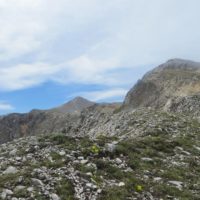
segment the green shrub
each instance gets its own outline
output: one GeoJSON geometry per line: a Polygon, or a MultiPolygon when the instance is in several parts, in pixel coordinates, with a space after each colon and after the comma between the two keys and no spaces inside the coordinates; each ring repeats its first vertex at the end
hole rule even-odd
{"type": "Polygon", "coordinates": [[[61,199],[64,200],[74,200],[74,193],[75,193],[73,184],[68,180],[66,179],[62,179],[58,184],[56,188],[56,192],[61,199]]]}
{"type": "Polygon", "coordinates": [[[127,199],[127,197],[131,194],[125,189],[127,188],[121,187],[110,187],[112,188],[108,188],[104,190],[103,191],[102,193],[98,199],[99,200],[123,200],[127,199]]]}

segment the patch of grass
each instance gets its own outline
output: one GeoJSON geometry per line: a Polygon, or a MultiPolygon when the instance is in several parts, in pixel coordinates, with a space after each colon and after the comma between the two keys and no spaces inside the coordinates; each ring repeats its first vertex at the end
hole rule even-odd
{"type": "Polygon", "coordinates": [[[51,156],[53,160],[57,161],[62,159],[63,157],[59,154],[56,152],[51,152],[50,155],[51,156]]]}
{"type": "Polygon", "coordinates": [[[11,186],[15,186],[17,182],[18,178],[20,175],[20,173],[15,173],[17,174],[10,174],[0,175],[0,188],[3,188],[7,186],[7,185],[9,186],[13,185],[11,186]]]}
{"type": "Polygon", "coordinates": [[[74,143],[75,141],[75,139],[71,137],[65,135],[61,133],[57,133],[59,134],[55,134],[51,135],[49,139],[54,143],[58,145],[61,144],[65,144],[74,143]]]}
{"type": "Polygon", "coordinates": [[[180,199],[183,200],[193,199],[193,200],[197,199],[196,200],[198,199],[194,197],[194,196],[190,191],[186,190],[181,191],[175,187],[167,185],[168,184],[156,184],[158,185],[154,185],[153,190],[154,190],[153,194],[158,198],[167,198],[167,196],[171,196],[174,200],[175,197],[180,199]]]}
{"type": "Polygon", "coordinates": [[[75,194],[74,188],[72,184],[69,180],[65,179],[63,179],[57,184],[56,191],[56,192],[61,199],[64,200],[74,200],[74,192],[75,194]]]}
{"type": "Polygon", "coordinates": [[[109,137],[105,136],[102,134],[100,134],[96,139],[97,144],[101,147],[104,147],[106,143],[109,143],[113,141],[117,141],[118,139],[119,138],[112,136],[114,137],[109,137]]]}
{"type": "Polygon", "coordinates": [[[87,166],[88,165],[81,164],[77,164],[76,163],[75,168],[83,173],[88,173],[89,172],[94,173],[95,172],[95,168],[87,166]]]}
{"type": "Polygon", "coordinates": [[[118,167],[114,166],[110,163],[108,161],[104,161],[100,159],[98,159],[95,161],[96,167],[97,165],[97,169],[98,171],[97,172],[100,176],[100,174],[106,176],[106,178],[115,179],[121,180],[124,176],[124,172],[120,169],[118,167]]]}
{"type": "Polygon", "coordinates": [[[19,189],[21,190],[17,190],[15,193],[14,191],[14,196],[18,198],[26,198],[30,196],[27,190],[25,189],[19,189]]]}
{"type": "Polygon", "coordinates": [[[40,194],[37,192],[36,191],[34,199],[41,200],[47,200],[50,199],[46,197],[41,194],[40,194]]]}
{"type": "Polygon", "coordinates": [[[86,136],[86,137],[79,138],[77,142],[80,147],[83,148],[87,148],[93,145],[93,140],[92,142],[90,138],[86,136]]]}
{"type": "Polygon", "coordinates": [[[186,176],[185,169],[183,168],[178,167],[180,168],[174,168],[166,169],[161,175],[162,177],[169,180],[184,181],[186,177],[184,176],[186,176]]]}
{"type": "Polygon", "coordinates": [[[104,190],[103,191],[99,198],[97,199],[100,200],[123,200],[127,199],[127,198],[130,194],[127,190],[126,188],[122,187],[110,187],[112,188],[107,188],[104,190]]]}
{"type": "Polygon", "coordinates": [[[97,184],[95,185],[101,186],[101,185],[103,181],[103,180],[100,175],[99,177],[98,174],[96,174],[92,176],[91,179],[97,184]]]}
{"type": "Polygon", "coordinates": [[[41,164],[41,166],[44,166],[50,169],[51,168],[55,169],[60,168],[66,165],[66,161],[61,160],[57,160],[53,162],[50,162],[52,161],[45,159],[47,160],[45,160],[39,164],[41,164]]]}

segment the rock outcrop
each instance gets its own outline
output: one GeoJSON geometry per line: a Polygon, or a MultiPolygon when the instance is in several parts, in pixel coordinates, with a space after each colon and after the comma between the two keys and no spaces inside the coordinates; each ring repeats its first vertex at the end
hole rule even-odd
{"type": "Polygon", "coordinates": [[[139,108],[140,107],[150,107],[158,109],[171,107],[171,102],[178,98],[183,97],[191,96],[193,95],[200,94],[200,63],[185,60],[177,59],[172,59],[161,65],[149,72],[140,80],[138,82],[128,93],[125,99],[124,104],[125,107],[139,108]]]}

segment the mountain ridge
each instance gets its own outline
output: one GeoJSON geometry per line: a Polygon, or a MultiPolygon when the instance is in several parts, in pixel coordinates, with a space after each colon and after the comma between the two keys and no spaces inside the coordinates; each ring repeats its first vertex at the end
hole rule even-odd
{"type": "Polygon", "coordinates": [[[176,112],[198,118],[200,114],[199,110],[200,106],[200,102],[197,97],[200,93],[200,73],[199,71],[200,63],[179,59],[172,59],[161,65],[160,65],[144,75],[142,79],[138,81],[126,96],[122,106],[116,103],[106,104],[98,104],[87,100],[81,97],[77,97],[65,104],[49,110],[34,110],[28,113],[22,114],[13,114],[0,118],[0,144],[23,136],[42,134],[48,134],[58,132],[63,132],[71,136],[88,136],[95,137],[100,134],[109,135],[116,135],[122,132],[130,132],[133,134],[139,131],[139,129],[133,125],[129,126],[129,118],[132,119],[131,114],[133,111],[145,108],[157,109],[162,111],[175,113],[176,112]]]}
{"type": "Polygon", "coordinates": [[[180,97],[189,96],[194,95],[200,92],[200,63],[179,59],[172,59],[161,65],[155,68],[144,75],[142,79],[138,81],[136,85],[129,91],[125,98],[124,106],[131,106],[134,108],[141,107],[145,107],[164,108],[170,99],[174,99],[180,97]]]}
{"type": "Polygon", "coordinates": [[[130,199],[147,200],[176,199],[187,199],[200,200],[199,168],[200,164],[200,97],[199,88],[193,85],[199,85],[200,78],[197,66],[193,62],[175,59],[161,65],[146,74],[129,92],[123,104],[113,103],[109,104],[105,103],[92,103],[79,97],[60,107],[44,111],[36,110],[23,114],[11,114],[0,119],[0,144],[0,160],[0,200],[30,200],[34,199],[49,200],[103,200],[121,200],[130,199]],[[84,102],[81,106],[74,106],[79,102],[84,102]],[[72,109],[68,109],[68,105],[72,105],[72,109]]]}

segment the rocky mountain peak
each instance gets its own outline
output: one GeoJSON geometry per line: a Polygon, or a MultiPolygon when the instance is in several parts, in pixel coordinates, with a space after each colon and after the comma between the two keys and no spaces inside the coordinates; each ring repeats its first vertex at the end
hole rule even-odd
{"type": "Polygon", "coordinates": [[[149,107],[160,108],[164,107],[173,99],[180,97],[195,95],[200,93],[200,63],[181,59],[172,59],[161,65],[149,72],[140,80],[138,82],[129,92],[126,97],[124,103],[125,106],[137,108],[138,107],[149,107]]]}
{"type": "Polygon", "coordinates": [[[53,111],[56,111],[64,113],[75,113],[80,112],[84,109],[89,107],[95,104],[95,103],[88,100],[82,97],[78,96],[79,97],[76,97],[70,101],[58,107],[53,109],[53,111]]]}
{"type": "Polygon", "coordinates": [[[200,63],[198,62],[196,62],[189,60],[182,59],[176,58],[175,59],[171,59],[166,62],[162,64],[158,67],[153,70],[154,71],[159,70],[157,71],[162,70],[188,70],[186,71],[195,70],[200,70],[200,63]]]}

